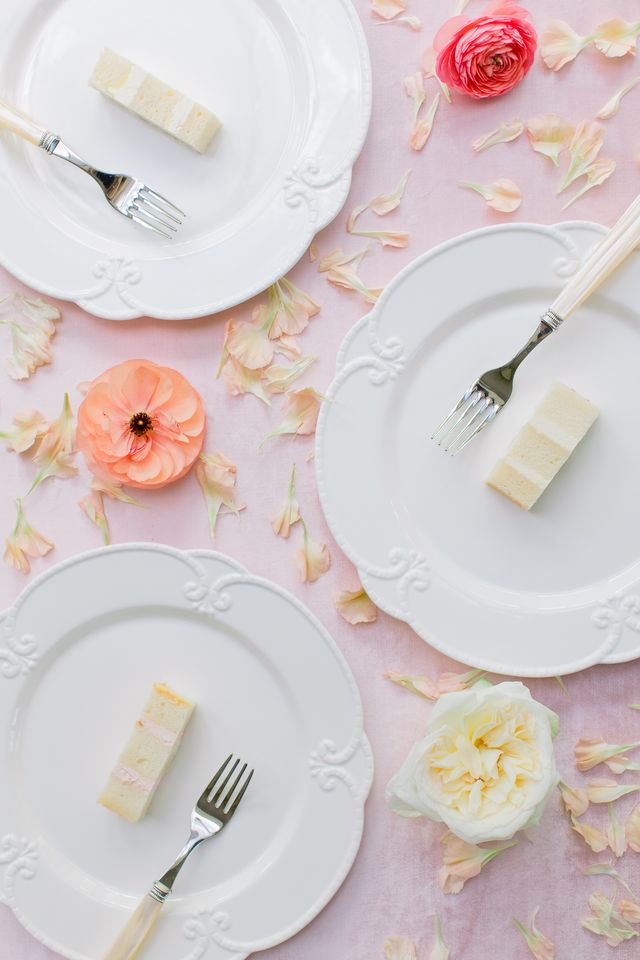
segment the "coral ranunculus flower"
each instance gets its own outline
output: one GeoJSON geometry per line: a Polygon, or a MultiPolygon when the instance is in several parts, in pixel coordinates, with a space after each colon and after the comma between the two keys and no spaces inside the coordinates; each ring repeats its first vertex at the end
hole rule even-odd
{"type": "Polygon", "coordinates": [[[205,413],[202,398],[183,376],[172,368],[159,366],[147,360],[130,360],[110,368],[92,382],[78,412],[77,444],[93,472],[133,487],[158,488],[178,479],[188,472],[202,449],[205,429],[205,413]]]}
{"type": "Polygon", "coordinates": [[[533,64],[537,41],[537,36],[528,11],[518,5],[516,0],[493,0],[485,9],[483,15],[473,20],[462,16],[453,17],[442,26],[434,40],[434,47],[437,53],[436,72],[439,79],[449,87],[479,99],[501,95],[512,89],[526,74],[533,64]]]}

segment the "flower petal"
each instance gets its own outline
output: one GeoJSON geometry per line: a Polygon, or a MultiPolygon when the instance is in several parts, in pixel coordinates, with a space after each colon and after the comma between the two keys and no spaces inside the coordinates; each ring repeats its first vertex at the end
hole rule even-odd
{"type": "Polygon", "coordinates": [[[283,506],[278,513],[273,516],[271,520],[272,529],[276,535],[285,538],[289,537],[292,525],[301,520],[298,501],[295,497],[295,464],[293,464],[288,489],[287,498],[283,506]]]}
{"type": "Polygon", "coordinates": [[[377,23],[378,26],[389,25],[405,25],[414,31],[419,32],[422,28],[422,23],[419,17],[414,15],[404,16],[398,17],[388,20],[382,20],[377,23]]]}
{"type": "Polygon", "coordinates": [[[93,490],[77,503],[81,509],[86,515],[98,528],[102,536],[103,542],[106,545],[110,543],[110,534],[108,522],[105,514],[102,494],[97,491],[93,490]]]}
{"type": "Polygon", "coordinates": [[[583,822],[579,822],[572,813],[571,818],[572,828],[577,834],[581,836],[593,852],[601,852],[608,848],[609,844],[608,837],[601,831],[597,828],[583,822]]]}
{"type": "Polygon", "coordinates": [[[415,943],[407,938],[399,936],[391,936],[386,939],[383,948],[385,960],[416,960],[416,950],[415,943]]]}
{"type": "Polygon", "coordinates": [[[361,584],[357,589],[339,591],[333,595],[335,607],[342,617],[349,623],[353,625],[374,622],[377,618],[377,608],[365,592],[361,584]]]}
{"type": "Polygon", "coordinates": [[[33,458],[34,463],[38,469],[36,476],[29,491],[30,494],[41,482],[50,477],[56,477],[64,479],[74,475],[78,472],[74,462],[76,451],[76,432],[74,416],[70,406],[68,394],[65,394],[61,412],[56,420],[49,424],[41,439],[33,458]]]}
{"type": "Polygon", "coordinates": [[[614,908],[613,901],[608,900],[601,892],[590,895],[589,903],[593,916],[581,921],[581,925],[586,929],[598,935],[605,937],[607,943],[611,946],[616,946],[623,942],[639,935],[621,915],[614,908]]]}
{"type": "Polygon", "coordinates": [[[52,359],[50,343],[56,331],[56,322],[60,320],[60,311],[52,305],[38,298],[32,298],[16,292],[12,297],[0,301],[13,310],[11,315],[5,319],[0,318],[0,325],[5,325],[9,328],[12,344],[12,352],[7,361],[7,368],[10,376],[14,379],[20,380],[28,378],[38,367],[50,363],[52,359]]]}
{"type": "Polygon", "coordinates": [[[277,394],[286,392],[297,379],[304,374],[309,367],[317,360],[317,356],[303,356],[296,360],[289,366],[284,366],[272,364],[264,370],[262,376],[267,392],[271,394],[277,394]]]}
{"type": "Polygon", "coordinates": [[[586,173],[590,165],[595,161],[602,146],[604,135],[604,129],[594,121],[583,121],[576,128],[569,147],[570,153],[570,160],[563,180],[557,192],[561,193],[578,178],[586,173]]]}
{"type": "Polygon", "coordinates": [[[612,863],[601,863],[599,864],[593,864],[589,866],[583,871],[585,875],[589,876],[596,875],[606,875],[618,883],[631,894],[631,890],[629,886],[612,863]]]}
{"type": "Polygon", "coordinates": [[[575,817],[580,817],[585,813],[589,806],[589,801],[585,790],[578,788],[573,788],[562,781],[559,781],[558,786],[566,810],[575,817]]]}
{"type": "Polygon", "coordinates": [[[640,746],[640,741],[621,745],[607,743],[601,738],[579,738],[574,747],[574,755],[577,769],[584,772],[611,758],[640,746]]]}
{"type": "Polygon", "coordinates": [[[478,138],[472,143],[472,148],[476,153],[481,152],[497,144],[502,143],[511,142],[517,139],[521,135],[525,128],[524,123],[520,120],[516,119],[503,123],[493,131],[478,138]]]}
{"type": "Polygon", "coordinates": [[[583,186],[575,193],[570,198],[560,209],[565,210],[588,191],[602,184],[609,178],[616,168],[616,161],[606,158],[599,158],[588,166],[584,172],[586,180],[583,186]]]}
{"type": "Polygon", "coordinates": [[[442,937],[441,923],[439,914],[435,914],[435,941],[430,956],[429,960],[449,960],[450,953],[449,949],[444,943],[442,937]]]}
{"type": "Polygon", "coordinates": [[[41,412],[33,409],[16,414],[13,419],[11,428],[5,432],[0,432],[0,438],[4,439],[8,450],[19,453],[28,452],[47,430],[47,422],[41,412]]]}
{"type": "Polygon", "coordinates": [[[210,535],[213,542],[215,538],[215,531],[218,517],[222,507],[226,507],[226,512],[231,512],[237,515],[241,510],[245,509],[245,504],[236,501],[235,489],[237,477],[237,469],[234,463],[227,458],[220,452],[215,452],[209,455],[200,454],[196,469],[196,476],[204,496],[208,514],[210,535]]]}
{"type": "Polygon", "coordinates": [[[640,784],[630,784],[622,785],[611,780],[601,779],[588,782],[587,793],[590,802],[595,803],[607,803],[612,802],[624,796],[640,789],[640,784]]]}
{"type": "Polygon", "coordinates": [[[269,329],[269,336],[272,340],[284,335],[290,336],[300,334],[307,326],[310,319],[317,315],[321,306],[284,276],[269,289],[270,303],[275,311],[275,317],[269,329]]]}
{"type": "Polygon", "coordinates": [[[406,0],[370,0],[370,7],[372,14],[385,20],[390,20],[402,13],[406,10],[406,0]]]}
{"type": "Polygon", "coordinates": [[[569,146],[574,134],[574,127],[570,122],[555,114],[541,114],[533,117],[527,121],[526,126],[527,135],[533,150],[549,158],[554,165],[558,166],[560,153],[569,146]]]}
{"type": "Polygon", "coordinates": [[[311,387],[307,387],[297,390],[289,391],[286,395],[283,407],[284,419],[278,428],[269,434],[269,438],[281,435],[289,435],[296,436],[313,434],[315,431],[321,403],[323,397],[311,387]]]}
{"type": "Polygon", "coordinates": [[[53,547],[53,543],[49,541],[36,529],[29,523],[23,509],[22,502],[19,498],[16,502],[17,513],[16,522],[13,530],[6,539],[5,546],[4,561],[9,565],[27,574],[31,571],[29,559],[45,556],[53,547]]]}
{"type": "Polygon", "coordinates": [[[438,882],[444,893],[454,894],[461,891],[466,881],[479,874],[483,867],[500,853],[517,844],[515,840],[498,847],[490,848],[485,848],[465,842],[448,831],[443,837],[441,841],[445,848],[443,856],[443,864],[438,875],[438,882]]]}
{"type": "Polygon", "coordinates": [[[488,185],[484,185],[461,181],[460,186],[473,190],[482,196],[491,208],[502,213],[511,213],[518,209],[522,201],[522,194],[518,186],[512,180],[501,178],[488,185]]]}
{"type": "Polygon", "coordinates": [[[608,120],[615,116],[618,112],[623,97],[633,89],[640,81],[640,77],[636,77],[621,87],[596,114],[596,119],[608,120]]]}
{"type": "Polygon", "coordinates": [[[640,22],[628,22],[618,17],[599,24],[594,30],[594,45],[598,51],[611,58],[622,57],[630,53],[635,54],[638,34],[640,30],[640,22]]]}
{"type": "Polygon", "coordinates": [[[613,803],[609,803],[609,824],[607,834],[609,846],[616,858],[622,857],[627,848],[627,843],[623,826],[617,818],[615,814],[613,803]]]}
{"type": "Polygon", "coordinates": [[[593,36],[579,36],[568,23],[559,19],[551,21],[540,36],[539,48],[542,59],[546,66],[553,71],[557,71],[575,58],[592,40],[593,36]]]}
{"type": "Polygon", "coordinates": [[[515,918],[512,918],[514,924],[524,938],[531,954],[537,960],[554,960],[555,956],[555,947],[552,941],[548,938],[537,928],[536,919],[539,908],[537,906],[532,915],[529,928],[515,918]]]}
{"type": "Polygon", "coordinates": [[[635,924],[640,924],[640,904],[633,901],[623,899],[619,903],[619,913],[628,923],[635,924]]]}
{"type": "Polygon", "coordinates": [[[306,525],[301,518],[303,530],[303,539],[301,547],[297,550],[296,557],[301,578],[303,582],[314,582],[329,569],[331,562],[329,550],[326,544],[309,538],[306,525]]]}
{"type": "Polygon", "coordinates": [[[222,371],[222,378],[231,396],[241,396],[247,394],[252,394],[269,406],[270,401],[265,390],[263,381],[267,371],[271,368],[252,370],[244,366],[233,357],[228,357],[222,371]]]}
{"type": "Polygon", "coordinates": [[[636,852],[640,853],[640,802],[632,810],[627,819],[625,825],[625,835],[629,847],[636,852]]]}
{"type": "Polygon", "coordinates": [[[424,116],[421,117],[415,116],[413,129],[410,138],[410,146],[415,151],[421,151],[425,145],[431,134],[435,117],[439,104],[441,95],[438,91],[434,96],[424,116]]]}

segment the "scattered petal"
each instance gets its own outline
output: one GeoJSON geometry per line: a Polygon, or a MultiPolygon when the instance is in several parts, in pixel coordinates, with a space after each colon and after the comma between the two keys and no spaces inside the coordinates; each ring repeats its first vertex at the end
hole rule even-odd
{"type": "Polygon", "coordinates": [[[640,710],[640,703],[636,704],[630,704],[627,706],[631,709],[638,710],[640,710]]]}
{"type": "Polygon", "coordinates": [[[425,101],[425,92],[424,88],[423,75],[421,71],[418,71],[413,74],[405,78],[403,82],[405,91],[413,102],[413,120],[414,126],[421,107],[425,101]]]}
{"type": "Polygon", "coordinates": [[[306,523],[301,519],[303,530],[303,539],[302,546],[297,550],[296,557],[302,581],[307,582],[314,582],[329,569],[331,561],[329,550],[326,544],[309,539],[306,523]]]}
{"type": "Polygon", "coordinates": [[[597,50],[606,56],[612,58],[622,57],[630,53],[635,55],[638,32],[640,32],[640,22],[628,22],[618,17],[602,23],[595,28],[593,42],[597,50]]]}
{"type": "Polygon", "coordinates": [[[532,915],[529,928],[524,925],[517,918],[512,918],[513,922],[524,938],[531,954],[537,960],[554,960],[555,956],[555,947],[552,941],[548,938],[537,928],[536,919],[539,908],[537,906],[532,915]]]}
{"type": "Polygon", "coordinates": [[[466,881],[479,874],[483,867],[501,852],[515,845],[518,841],[512,841],[501,846],[487,849],[468,843],[448,832],[443,836],[441,841],[445,848],[443,856],[443,865],[440,869],[438,877],[439,884],[444,893],[454,894],[461,891],[466,881]]]}
{"type": "MultiPolygon", "coordinates": [[[[10,317],[0,320],[0,324],[8,326],[11,335],[12,351],[6,363],[9,374],[13,379],[20,380],[28,378],[38,367],[50,363],[52,359],[50,343],[56,331],[55,323],[60,319],[60,311],[55,307],[38,298],[31,298],[16,292],[10,302],[15,311],[10,317]]],[[[9,298],[5,298],[4,303],[8,305],[9,298]]]]}
{"type": "Polygon", "coordinates": [[[574,746],[574,756],[578,770],[585,772],[608,759],[640,746],[640,741],[622,745],[606,743],[602,738],[586,739],[581,737],[574,746]]]}
{"type": "Polygon", "coordinates": [[[605,765],[616,775],[620,775],[625,772],[630,771],[636,771],[640,770],[640,763],[631,760],[624,756],[619,756],[605,761],[605,765]]]}
{"type": "Polygon", "coordinates": [[[451,104],[452,100],[450,91],[446,83],[444,83],[436,73],[436,68],[437,53],[433,47],[429,47],[424,51],[422,62],[422,69],[425,79],[435,79],[447,101],[451,104]]]}
{"type": "Polygon", "coordinates": [[[629,847],[636,852],[640,853],[640,803],[633,808],[626,821],[625,826],[625,836],[629,847]]]}
{"type": "Polygon", "coordinates": [[[593,852],[598,853],[608,849],[609,843],[608,837],[601,831],[597,828],[585,823],[579,822],[573,814],[571,816],[572,829],[581,836],[593,852]]]}
{"type": "Polygon", "coordinates": [[[140,507],[146,506],[138,500],[127,493],[122,484],[112,480],[95,475],[92,480],[91,489],[98,493],[107,495],[110,498],[121,502],[140,507]]]}
{"type": "Polygon", "coordinates": [[[316,242],[312,241],[309,247],[309,258],[310,262],[316,262],[318,255],[318,247],[316,242]]]}
{"type": "Polygon", "coordinates": [[[43,481],[49,477],[68,478],[78,473],[77,468],[73,462],[76,452],[75,438],[76,432],[73,414],[70,406],[68,394],[65,394],[61,412],[57,419],[50,423],[43,435],[32,460],[39,469],[28,493],[30,493],[43,481]]]}
{"type": "Polygon", "coordinates": [[[269,335],[271,339],[276,339],[283,335],[293,336],[302,332],[308,325],[310,319],[317,315],[320,310],[320,305],[284,277],[269,289],[270,307],[275,309],[275,317],[269,328],[269,335]]]}
{"type": "Polygon", "coordinates": [[[573,182],[586,173],[591,164],[595,161],[603,143],[604,129],[594,121],[583,121],[576,128],[569,147],[570,153],[570,161],[561,185],[557,192],[561,193],[573,182]]]}
{"type": "Polygon", "coordinates": [[[566,810],[575,817],[580,817],[585,813],[589,805],[589,801],[585,790],[578,788],[573,788],[562,781],[559,781],[558,786],[566,810]]]}
{"type": "Polygon", "coordinates": [[[385,960],[416,960],[416,950],[415,943],[407,938],[398,936],[392,936],[386,939],[383,947],[385,960]]]}
{"type": "Polygon", "coordinates": [[[616,800],[623,796],[631,793],[640,789],[640,784],[622,785],[610,780],[602,779],[589,782],[587,789],[587,794],[590,802],[597,803],[608,803],[616,800]]]}
{"type": "Polygon", "coordinates": [[[390,20],[402,13],[406,10],[406,4],[405,0],[370,0],[370,7],[373,14],[385,20],[390,20]]]}
{"type": "Polygon", "coordinates": [[[208,512],[210,536],[213,542],[215,538],[215,527],[222,508],[237,515],[246,505],[237,501],[235,489],[237,477],[237,467],[219,451],[212,454],[200,454],[196,469],[196,475],[204,496],[208,512]]]}
{"type": "Polygon", "coordinates": [[[586,181],[582,187],[574,194],[570,198],[560,209],[565,210],[588,191],[604,183],[614,171],[616,167],[616,163],[613,159],[599,158],[590,165],[585,171],[586,181]]]}
{"type": "Polygon", "coordinates": [[[287,391],[296,380],[305,373],[308,368],[314,363],[317,358],[316,356],[306,356],[301,357],[289,366],[281,366],[273,364],[263,372],[263,378],[267,392],[270,394],[279,394],[287,391]]]}
{"type": "Polygon", "coordinates": [[[585,875],[604,875],[608,876],[618,883],[632,895],[632,891],[627,883],[615,868],[612,863],[604,863],[600,864],[592,864],[583,871],[585,875]]]}
{"type": "Polygon", "coordinates": [[[27,575],[31,570],[29,558],[35,558],[44,556],[53,548],[53,544],[41,534],[28,522],[22,506],[22,502],[19,498],[16,502],[17,514],[16,523],[12,532],[6,539],[5,546],[4,561],[27,575]]]}
{"type": "Polygon", "coordinates": [[[629,900],[624,899],[619,902],[619,913],[628,923],[635,924],[640,924],[640,904],[629,900]]]}
{"type": "Polygon", "coordinates": [[[245,367],[253,370],[263,368],[269,365],[273,358],[274,348],[270,338],[270,332],[276,318],[276,309],[272,303],[269,307],[261,305],[254,309],[251,322],[230,320],[228,324],[228,333],[225,346],[229,355],[245,367]]]}
{"type": "Polygon", "coordinates": [[[379,195],[370,200],[366,206],[379,216],[383,216],[395,210],[399,205],[404,195],[411,170],[407,170],[391,193],[379,195]]]}
{"type": "Polygon", "coordinates": [[[579,36],[567,22],[556,18],[550,22],[540,36],[539,47],[542,59],[546,66],[553,71],[557,71],[575,58],[592,40],[593,36],[579,36]]]}
{"type": "Polygon", "coordinates": [[[565,695],[570,698],[570,694],[567,685],[562,676],[557,675],[553,677],[556,681],[565,695]]]}
{"type": "Polygon", "coordinates": [[[252,394],[269,406],[270,401],[263,384],[263,376],[265,372],[263,369],[251,370],[244,366],[232,357],[229,357],[225,363],[222,373],[222,378],[226,385],[229,393],[233,396],[239,396],[247,394],[252,394]]]}
{"type": "Polygon", "coordinates": [[[7,432],[0,432],[0,438],[4,439],[8,450],[20,453],[29,451],[34,445],[46,432],[47,422],[43,416],[38,410],[32,409],[15,415],[12,422],[12,426],[7,432]]]}
{"type": "Polygon", "coordinates": [[[633,89],[640,81],[640,77],[636,77],[620,88],[596,114],[596,119],[606,120],[610,119],[617,114],[623,97],[633,89]]]}
{"type": "Polygon", "coordinates": [[[527,121],[526,126],[527,135],[533,150],[550,159],[554,165],[558,166],[560,153],[568,147],[575,132],[574,127],[570,122],[555,114],[541,114],[533,117],[527,121]]]}
{"type": "Polygon", "coordinates": [[[430,956],[429,960],[449,960],[450,953],[449,949],[444,943],[442,939],[442,934],[440,916],[436,912],[435,919],[435,941],[430,956]]]}
{"type": "Polygon", "coordinates": [[[613,803],[609,803],[609,824],[607,834],[609,846],[616,858],[622,857],[626,851],[627,845],[624,828],[622,824],[615,815],[613,803]]]}
{"type": "Polygon", "coordinates": [[[321,403],[323,397],[310,386],[299,390],[287,392],[283,407],[284,419],[278,428],[269,434],[269,438],[281,435],[304,436],[313,434],[315,431],[321,403]]]}
{"type": "Polygon", "coordinates": [[[475,140],[472,145],[473,152],[481,152],[499,143],[511,142],[517,139],[525,129],[525,124],[521,121],[517,119],[505,122],[491,132],[480,137],[475,140]]]}
{"type": "Polygon", "coordinates": [[[581,921],[581,925],[586,929],[598,935],[605,937],[607,943],[611,946],[616,946],[625,941],[639,935],[619,913],[614,910],[613,902],[609,900],[601,893],[593,893],[589,899],[589,903],[593,916],[581,921]]]}
{"type": "Polygon", "coordinates": [[[334,593],[333,597],[335,606],[340,615],[349,623],[353,625],[374,622],[377,618],[377,608],[368,596],[362,585],[354,590],[347,590],[334,593]]]}
{"type": "Polygon", "coordinates": [[[291,527],[301,519],[299,509],[299,505],[295,495],[295,463],[292,468],[288,489],[287,500],[279,512],[272,517],[271,522],[272,528],[275,534],[284,538],[289,538],[291,527]]]}
{"type": "Polygon", "coordinates": [[[104,510],[104,506],[102,494],[97,491],[93,490],[78,502],[79,507],[98,528],[101,533],[104,545],[110,544],[110,534],[108,522],[104,510]]]}
{"type": "Polygon", "coordinates": [[[431,133],[435,117],[441,96],[440,92],[436,92],[427,110],[426,114],[422,117],[414,118],[414,126],[410,138],[410,146],[415,151],[421,151],[425,145],[431,133]]]}
{"type": "Polygon", "coordinates": [[[318,271],[327,273],[327,280],[336,286],[361,293],[367,302],[375,303],[382,289],[369,289],[362,281],[356,272],[364,256],[368,251],[368,247],[347,256],[338,248],[321,259],[318,266],[318,271]]]}
{"type": "Polygon", "coordinates": [[[351,234],[375,240],[384,247],[403,248],[407,246],[410,239],[410,233],[405,231],[371,230],[352,230],[351,234]]]}
{"type": "Polygon", "coordinates": [[[405,16],[394,18],[390,20],[382,20],[378,22],[377,26],[386,25],[391,25],[395,24],[400,25],[405,25],[414,31],[420,31],[422,28],[422,23],[419,17],[414,15],[409,16],[405,16]]]}
{"type": "Polygon", "coordinates": [[[473,190],[483,197],[491,208],[502,213],[511,213],[518,209],[522,200],[522,195],[518,186],[512,180],[501,178],[488,185],[484,185],[461,181],[460,186],[473,190]]]}
{"type": "Polygon", "coordinates": [[[276,341],[274,341],[274,350],[275,354],[284,356],[288,360],[292,361],[300,357],[302,353],[300,346],[297,342],[294,337],[283,335],[276,341]]]}
{"type": "Polygon", "coordinates": [[[457,16],[463,12],[470,1],[471,0],[458,0],[456,7],[454,11],[454,15],[457,16]]]}
{"type": "Polygon", "coordinates": [[[474,683],[485,674],[482,670],[476,669],[462,673],[447,672],[440,675],[436,681],[427,676],[413,676],[403,675],[395,671],[389,671],[384,674],[386,678],[425,699],[435,701],[444,693],[460,691],[466,689],[474,683]]]}

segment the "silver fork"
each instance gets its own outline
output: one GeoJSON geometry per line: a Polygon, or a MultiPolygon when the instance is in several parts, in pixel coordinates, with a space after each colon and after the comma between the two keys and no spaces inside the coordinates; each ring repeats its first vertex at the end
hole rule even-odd
{"type": "Polygon", "coordinates": [[[58,136],[35,122],[7,102],[0,100],[0,127],[9,130],[53,156],[66,160],[90,175],[102,190],[109,204],[119,213],[131,220],[171,240],[186,215],[165,197],[153,190],[141,180],[122,174],[106,173],[93,167],[68,148],[58,136]]]}
{"type": "Polygon", "coordinates": [[[171,891],[176,878],[189,855],[199,844],[220,832],[228,823],[236,812],[253,776],[254,770],[247,772],[247,764],[243,763],[239,773],[234,777],[241,760],[230,754],[207,785],[197,801],[191,815],[191,826],[189,839],[167,871],[152,886],[139,905],[114,943],[104,956],[104,960],[134,960],[148,938],[158,918],[159,912],[171,891]]]}
{"type": "Polygon", "coordinates": [[[564,320],[594,292],[628,256],[640,241],[640,194],[631,204],[612,228],[590,253],[582,266],[570,280],[540,320],[537,328],[522,349],[508,363],[484,373],[469,386],[461,398],[432,434],[432,439],[452,455],[461,452],[482,429],[493,420],[508,401],[512,393],[514,376],[519,366],[535,347],[561,326],[564,320]]]}

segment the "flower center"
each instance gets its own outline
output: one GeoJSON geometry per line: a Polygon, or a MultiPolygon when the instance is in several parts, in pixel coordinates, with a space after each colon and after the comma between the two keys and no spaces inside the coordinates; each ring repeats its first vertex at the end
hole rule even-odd
{"type": "Polygon", "coordinates": [[[140,437],[144,436],[148,433],[153,430],[153,422],[151,416],[146,412],[142,411],[132,415],[129,422],[129,429],[135,436],[140,437]]]}

